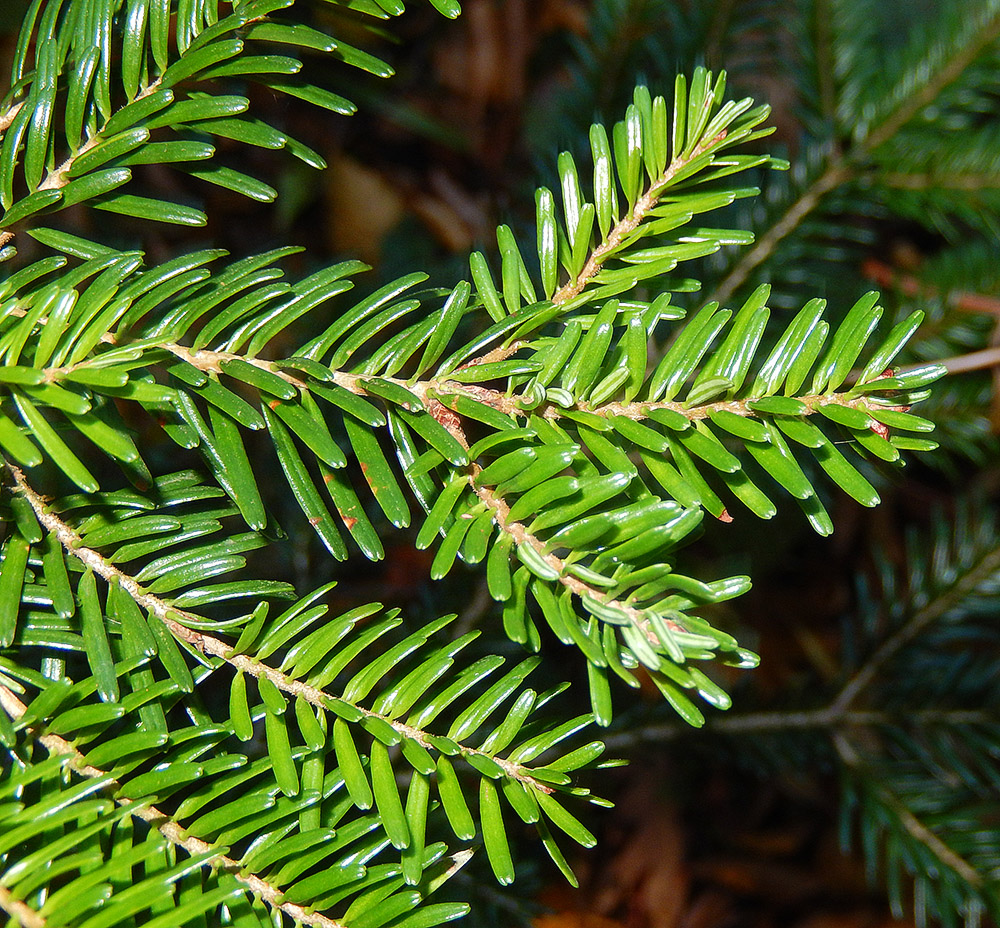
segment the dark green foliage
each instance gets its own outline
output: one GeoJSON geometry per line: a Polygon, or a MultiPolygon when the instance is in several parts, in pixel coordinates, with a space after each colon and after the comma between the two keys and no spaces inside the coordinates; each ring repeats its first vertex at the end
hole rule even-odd
{"type": "MultiPolygon", "coordinates": [[[[505,225],[498,228],[496,270],[481,252],[469,257],[469,280],[435,289],[416,271],[358,300],[348,295],[365,266],[351,259],[286,281],[287,247],[233,262],[212,248],[163,263],[61,230],[57,213],[71,204],[181,226],[206,222],[198,208],[133,192],[133,167],[164,163],[257,200],[274,199],[272,187],[214,161],[216,140],[280,149],[322,167],[318,154],[250,115],[246,80],[343,115],[354,105],[301,77],[299,54],[334,54],[348,65],[386,75],[387,66],[298,20],[294,0],[128,0],[124,3],[35,0],[26,16],[0,121],[0,229],[9,274],[0,286],[0,449],[5,460],[0,588],[0,739],[5,749],[0,804],[0,906],[16,920],[76,925],[303,923],[368,928],[437,925],[465,914],[464,903],[424,902],[481,848],[501,885],[515,879],[511,831],[531,833],[572,883],[560,842],[596,843],[579,817],[581,800],[602,805],[574,775],[601,764],[602,743],[580,739],[584,728],[613,722],[612,679],[637,687],[645,675],[687,724],[703,725],[702,703],[725,710],[732,701],[701,661],[751,668],[758,659],[700,611],[746,592],[748,577],[701,580],[676,571],[678,549],[693,540],[705,519],[770,519],[789,495],[820,535],[834,528],[820,495],[838,489],[868,507],[879,502],[870,464],[898,463],[905,452],[932,450],[931,422],[909,412],[944,370],[933,362],[889,370],[924,316],[914,312],[879,330],[878,294],[866,293],[836,322],[823,321],[824,300],[813,299],[771,332],[766,283],[731,303],[735,285],[689,314],[671,299],[698,286],[675,270],[755,240],[747,231],[701,225],[705,216],[756,196],[760,170],[788,167],[758,150],[769,108],[726,98],[726,75],[695,67],[665,98],[638,86],[621,122],[589,128],[589,159],[558,156],[558,193],[537,191],[534,254],[505,225]],[[334,559],[384,557],[381,514],[434,552],[429,574],[442,579],[458,561],[482,566],[506,636],[533,653],[543,646],[540,621],[586,662],[589,712],[526,685],[539,657],[505,661],[498,635],[477,659],[462,656],[477,633],[448,638],[449,615],[417,628],[377,603],[330,614],[331,583],[305,595],[269,575],[255,551],[280,547],[290,500],[334,559]],[[203,469],[176,472],[140,431],[156,426],[203,469]],[[45,255],[22,263],[15,247],[29,234],[45,255]],[[145,881],[128,890],[128,871],[141,863],[145,881]]],[[[365,23],[403,13],[402,0],[326,0],[365,23]]],[[[452,0],[430,0],[447,17],[459,13],[452,0]]]]}
{"type": "Polygon", "coordinates": [[[879,707],[870,724],[880,733],[881,751],[874,751],[861,740],[836,742],[849,771],[844,808],[845,838],[858,833],[871,872],[884,875],[895,910],[904,910],[908,879],[915,879],[918,923],[934,917],[949,925],[984,917],[995,921],[1000,911],[994,869],[1000,834],[990,809],[998,781],[995,747],[1000,729],[990,708],[996,704],[996,674],[989,652],[996,639],[993,617],[998,565],[994,514],[977,499],[952,520],[936,519],[932,533],[910,538],[905,576],[882,564],[880,597],[868,597],[856,647],[859,657],[833,707],[846,713],[865,704],[879,707]],[[954,770],[959,781],[945,781],[943,770],[954,770]]]}

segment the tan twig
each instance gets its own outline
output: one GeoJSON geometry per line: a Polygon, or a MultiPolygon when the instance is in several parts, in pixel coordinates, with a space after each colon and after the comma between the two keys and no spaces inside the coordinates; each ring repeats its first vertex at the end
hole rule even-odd
{"type": "Polygon", "coordinates": [[[13,924],[19,925],[23,928],[45,928],[47,922],[41,915],[21,900],[14,899],[11,891],[4,886],[0,886],[0,910],[4,911],[14,920],[13,924]]]}
{"type": "Polygon", "coordinates": [[[943,359],[939,362],[952,374],[965,373],[973,371],[997,367],[1000,363],[1000,346],[943,359]]]}

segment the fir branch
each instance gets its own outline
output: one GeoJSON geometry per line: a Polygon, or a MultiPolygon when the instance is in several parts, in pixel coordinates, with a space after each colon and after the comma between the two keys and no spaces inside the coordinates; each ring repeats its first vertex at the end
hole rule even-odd
{"type": "Polygon", "coordinates": [[[937,70],[900,102],[881,124],[856,141],[848,150],[832,154],[825,169],[797,198],[759,240],[754,247],[748,250],[716,287],[711,298],[725,305],[737,290],[745,284],[755,270],[770,258],[779,244],[793,232],[819,205],[827,194],[861,176],[868,157],[875,149],[889,141],[923,109],[935,100],[943,90],[956,80],[988,46],[1000,36],[1000,13],[977,30],[974,39],[960,49],[949,59],[941,63],[937,70]]]}
{"type": "MultiPolygon", "coordinates": [[[[39,185],[37,190],[61,189],[71,182],[70,172],[79,159],[105,140],[102,130],[98,130],[86,139],[74,153],[66,158],[60,165],[49,170],[39,185]]],[[[136,98],[136,101],[156,91],[159,85],[159,79],[148,88],[140,93],[136,98]]]]}
{"type": "Polygon", "coordinates": [[[984,880],[979,871],[951,848],[914,814],[906,804],[885,785],[884,779],[867,771],[864,762],[851,744],[843,735],[835,734],[833,739],[838,754],[844,764],[856,774],[863,776],[867,786],[884,806],[892,812],[910,837],[928,849],[943,866],[951,870],[969,885],[980,892],[984,887],[984,880]]]}
{"type": "MultiPolygon", "coordinates": [[[[193,629],[182,623],[185,618],[196,622],[197,617],[173,606],[149,592],[134,578],[112,564],[98,552],[85,546],[80,535],[48,508],[43,498],[32,488],[19,468],[8,463],[16,491],[28,501],[41,525],[55,534],[64,550],[110,584],[116,584],[126,591],[136,604],[161,621],[172,634],[206,655],[218,658],[231,666],[256,678],[266,677],[280,690],[294,697],[300,696],[316,707],[328,712],[330,703],[339,698],[318,688],[291,678],[279,670],[243,654],[234,653],[231,645],[211,635],[193,629]]],[[[556,792],[551,786],[531,776],[529,768],[468,745],[458,744],[462,758],[474,756],[482,757],[502,768],[505,775],[538,792],[549,794],[556,792]]],[[[433,749],[433,738],[431,733],[351,703],[365,717],[378,720],[390,726],[403,737],[417,742],[423,747],[433,749]]]]}
{"type": "Polygon", "coordinates": [[[932,598],[921,608],[915,611],[906,623],[878,647],[844,686],[831,705],[830,710],[835,713],[841,712],[854,703],[857,699],[876,679],[884,665],[934,623],[945,615],[1000,569],[1000,546],[986,552],[975,566],[966,572],[953,586],[932,598]]]}
{"type": "MultiPolygon", "coordinates": [[[[462,393],[509,416],[526,418],[532,415],[540,415],[549,420],[565,419],[566,408],[547,401],[527,411],[508,393],[474,384],[459,383],[446,378],[413,382],[407,379],[381,375],[380,379],[404,388],[416,395],[430,408],[443,405],[438,397],[462,393]]],[[[759,416],[748,404],[751,400],[729,399],[691,406],[681,401],[655,401],[611,402],[596,406],[583,402],[574,403],[570,410],[588,412],[604,417],[616,415],[639,421],[648,418],[651,410],[667,410],[680,413],[692,421],[708,419],[715,413],[724,411],[745,417],[759,416]]],[[[165,343],[156,347],[167,351],[204,372],[223,373],[222,362],[239,359],[277,376],[300,390],[309,391],[308,381],[286,369],[278,367],[274,360],[249,357],[236,353],[203,349],[195,350],[175,343],[165,343]]],[[[815,415],[820,406],[830,402],[866,411],[878,407],[867,395],[851,396],[838,393],[819,393],[795,396],[807,408],[801,415],[815,415]]],[[[377,397],[365,388],[365,383],[372,375],[331,370],[333,382],[357,395],[377,397]]],[[[506,357],[513,352],[509,349],[495,349],[474,363],[506,357]]],[[[441,423],[464,444],[464,433],[453,423],[445,420],[441,423]]],[[[45,375],[48,381],[83,364],[70,368],[49,369],[54,376],[45,375]]]]}
{"type": "Polygon", "coordinates": [[[581,294],[588,283],[602,268],[604,261],[613,256],[615,250],[627,236],[636,230],[652,209],[656,207],[660,196],[676,175],[703,154],[723,141],[728,133],[724,128],[715,138],[702,140],[686,157],[675,157],[662,174],[636,202],[632,210],[628,213],[611,228],[606,239],[592,250],[583,268],[577,276],[559,288],[552,297],[552,302],[560,306],[581,294]]]}
{"type": "MultiPolygon", "coordinates": [[[[592,408],[586,403],[577,403],[574,408],[603,416],[618,415],[638,421],[649,417],[650,410],[668,410],[680,413],[692,421],[710,419],[713,413],[725,411],[744,417],[760,416],[747,404],[753,400],[731,399],[690,406],[684,402],[670,401],[636,401],[628,403],[610,403],[592,408]]],[[[831,403],[867,411],[877,407],[866,394],[850,398],[847,394],[830,393],[800,395],[793,397],[806,407],[803,416],[816,415],[820,406],[831,403]]],[[[562,418],[561,408],[552,404],[547,404],[542,414],[551,419],[562,418]]]]}
{"type": "MultiPolygon", "coordinates": [[[[172,845],[182,848],[193,857],[207,853],[213,854],[199,866],[228,873],[273,908],[279,909],[298,922],[323,928],[344,928],[343,923],[311,911],[306,907],[282,901],[282,891],[255,875],[243,873],[243,867],[239,862],[221,853],[213,853],[213,845],[190,835],[165,813],[154,806],[113,795],[121,785],[117,780],[110,779],[101,790],[119,805],[128,807],[131,815],[142,820],[158,831],[172,845]]],[[[70,742],[55,734],[40,734],[30,727],[33,736],[50,754],[67,757],[71,767],[77,774],[91,779],[108,778],[107,772],[86,764],[84,757],[70,742]]],[[[28,709],[6,686],[0,684],[0,706],[15,723],[28,709]]],[[[44,928],[46,921],[34,912],[35,923],[24,922],[26,928],[44,928]]],[[[4,898],[0,895],[0,907],[4,907],[4,898]]]]}
{"type": "MultiPolygon", "coordinates": [[[[106,139],[102,128],[88,137],[78,149],[58,166],[49,170],[37,190],[60,189],[71,181],[70,173],[77,160],[106,139]]],[[[162,75],[140,89],[133,99],[129,101],[129,106],[157,92],[162,84],[162,75]]],[[[240,19],[229,32],[247,29],[254,24],[269,21],[266,13],[240,19]]],[[[0,134],[15,118],[18,110],[25,101],[21,101],[0,119],[0,134]]],[[[182,53],[177,60],[184,58],[182,53]]]]}
{"type": "MultiPolygon", "coordinates": [[[[545,542],[530,533],[522,523],[508,521],[510,509],[504,500],[487,487],[476,487],[475,476],[481,470],[474,464],[470,469],[473,488],[476,494],[494,513],[495,521],[502,531],[512,536],[517,545],[526,545],[532,548],[545,563],[558,573],[558,582],[581,598],[589,597],[623,612],[635,628],[639,631],[656,647],[661,647],[658,636],[652,628],[644,610],[636,608],[623,601],[607,599],[605,592],[566,572],[566,561],[553,554],[545,552],[545,542]]],[[[665,620],[667,627],[676,631],[685,630],[672,620],[665,620]]]]}

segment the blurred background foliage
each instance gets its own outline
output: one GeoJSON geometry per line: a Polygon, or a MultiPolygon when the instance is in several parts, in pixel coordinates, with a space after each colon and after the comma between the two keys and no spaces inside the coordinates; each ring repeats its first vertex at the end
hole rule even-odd
{"type": "MultiPolygon", "coordinates": [[[[301,270],[344,256],[360,257],[374,266],[367,288],[418,268],[445,286],[466,275],[469,250],[491,247],[495,225],[507,221],[526,241],[533,234],[535,185],[552,182],[557,151],[584,149],[591,120],[611,121],[629,101],[636,80],[668,93],[675,75],[701,64],[729,70],[731,93],[770,103],[778,133],[764,144],[793,163],[793,171],[761,178],[763,196],[739,202],[711,224],[755,230],[756,246],[724,249],[701,266],[702,290],[676,296],[689,310],[712,298],[736,306],[758,282],[771,282],[778,316],[816,295],[829,299],[833,320],[867,289],[880,288],[890,321],[918,307],[929,314],[905,361],[946,361],[954,372],[921,412],[938,423],[943,449],[878,482],[885,505],[866,511],[839,494],[828,501],[838,531],[819,539],[795,516],[713,525],[691,558],[755,577],[755,589],[713,618],[764,656],[758,671],[733,675],[734,710],[699,733],[682,732],[651,693],[618,718],[608,740],[632,764],[601,790],[619,801],[616,811],[590,823],[603,833],[598,852],[574,861],[585,889],[570,895],[549,872],[519,872],[519,904],[462,874],[451,892],[476,904],[468,925],[533,923],[539,928],[885,927],[911,919],[976,924],[983,899],[995,898],[1000,844],[1000,735],[996,588],[1000,559],[990,504],[996,494],[1000,293],[1000,14],[989,0],[467,0],[462,18],[451,23],[420,5],[405,14],[391,36],[344,20],[337,32],[389,62],[396,71],[391,98],[375,77],[315,62],[324,83],[360,103],[353,119],[324,115],[257,92],[260,114],[322,153],[331,167],[320,174],[280,152],[236,150],[230,157],[251,159],[250,173],[277,178],[278,209],[213,189],[205,230],[141,227],[142,245],[154,261],[210,243],[240,256],[292,241],[306,244],[301,270]]],[[[455,609],[462,629],[491,624],[495,604],[460,571],[432,586],[424,554],[401,540],[384,561],[338,577],[346,603],[372,597],[408,608],[415,621],[455,609]]],[[[303,537],[290,539],[288,573],[312,584],[343,571],[303,537]]],[[[9,56],[26,0],[0,3],[2,53],[9,56]]],[[[150,168],[144,182],[153,188],[186,183],[183,174],[150,168]]],[[[92,216],[67,211],[67,229],[85,235],[92,216]]],[[[115,219],[123,244],[133,244],[141,229],[115,219]]],[[[170,187],[167,198],[195,200],[205,192],[170,187]]],[[[316,4],[315,17],[345,16],[316,4]]]]}

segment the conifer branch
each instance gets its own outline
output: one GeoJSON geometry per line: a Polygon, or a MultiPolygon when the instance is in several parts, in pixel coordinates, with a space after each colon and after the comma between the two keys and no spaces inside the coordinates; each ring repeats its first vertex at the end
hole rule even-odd
{"type": "MultiPolygon", "coordinates": [[[[55,534],[66,553],[74,557],[107,582],[117,584],[142,608],[161,621],[172,634],[206,655],[218,658],[236,669],[257,678],[266,677],[280,690],[294,697],[300,696],[313,705],[325,711],[339,698],[318,688],[291,678],[279,670],[243,654],[234,653],[231,645],[213,636],[184,625],[184,618],[194,621],[198,618],[173,606],[149,592],[133,577],[116,567],[98,552],[85,546],[80,535],[47,507],[43,498],[32,488],[19,468],[8,464],[17,492],[28,501],[41,525],[55,534]]],[[[553,788],[532,776],[529,768],[468,745],[458,744],[462,758],[473,756],[482,757],[501,767],[507,776],[539,792],[554,793],[553,788]]],[[[363,707],[349,703],[366,717],[387,724],[401,736],[417,742],[423,747],[433,749],[433,737],[430,733],[363,707]]]]}
{"type": "MultiPolygon", "coordinates": [[[[546,401],[532,410],[525,410],[515,398],[504,392],[479,385],[432,379],[414,382],[402,378],[381,375],[380,379],[409,390],[430,406],[442,396],[461,393],[510,416],[525,418],[535,414],[551,420],[565,419],[566,408],[546,401]]],[[[680,413],[692,421],[709,419],[714,412],[727,411],[747,418],[759,415],[747,404],[753,400],[731,399],[691,406],[681,401],[653,401],[611,402],[596,406],[583,402],[575,403],[571,410],[589,412],[604,417],[616,415],[639,421],[648,418],[651,410],[667,410],[680,413]]],[[[244,361],[279,377],[300,390],[309,391],[307,380],[267,359],[246,357],[236,353],[203,349],[195,350],[173,343],[165,343],[160,347],[204,372],[223,373],[223,362],[236,359],[244,361]]],[[[806,406],[803,415],[814,415],[820,406],[831,402],[867,411],[874,405],[866,394],[853,397],[836,393],[803,394],[794,398],[806,406]]],[[[331,370],[333,382],[357,395],[371,396],[364,384],[372,375],[331,370]]],[[[53,368],[46,371],[46,379],[56,380],[71,368],[53,368]]],[[[464,438],[461,429],[445,421],[444,425],[464,444],[464,438]]]]}
{"type": "MultiPolygon", "coordinates": [[[[661,645],[644,611],[619,600],[607,599],[605,592],[566,572],[566,562],[554,554],[545,552],[545,542],[530,533],[522,523],[509,521],[510,509],[506,502],[489,488],[475,486],[475,475],[481,470],[473,464],[471,480],[474,492],[494,513],[494,519],[501,530],[512,537],[517,545],[526,545],[533,549],[543,561],[557,573],[559,583],[580,597],[590,597],[625,614],[633,626],[656,647],[661,645]]],[[[665,620],[667,627],[676,631],[684,630],[677,622],[665,620]]]]}
{"type": "Polygon", "coordinates": [[[949,84],[955,81],[986,47],[1000,36],[1000,15],[996,15],[976,33],[974,40],[963,47],[895,108],[881,124],[856,141],[847,151],[834,153],[821,175],[807,187],[758,241],[754,247],[747,251],[714,290],[711,299],[725,305],[761,264],[768,260],[780,243],[798,227],[806,217],[816,209],[827,194],[859,177],[869,154],[892,138],[926,106],[933,102],[949,84]]]}
{"type": "MultiPolygon", "coordinates": [[[[0,638],[16,669],[0,698],[28,749],[63,755],[69,785],[139,797],[97,801],[99,815],[142,818],[175,847],[200,857],[297,922],[342,928],[310,907],[373,923],[438,925],[468,908],[450,901],[409,914],[473,852],[441,860],[443,844],[426,845],[428,812],[443,813],[463,846],[478,833],[499,882],[514,879],[507,824],[536,822],[544,848],[571,882],[575,881],[548,825],[588,848],[595,839],[560,801],[589,791],[571,786],[570,772],[593,766],[604,747],[598,740],[542,762],[585,725],[613,723],[612,673],[633,685],[638,664],[688,725],[705,722],[696,699],[725,710],[730,696],[695,664],[710,659],[749,669],[757,657],[697,610],[741,595],[750,578],[698,579],[675,572],[673,553],[709,514],[726,521],[733,500],[764,520],[779,510],[767,493],[789,493],[819,533],[834,530],[806,461],[866,507],[879,500],[857,459],[899,461],[901,451],[931,450],[931,421],[907,414],[940,371],[932,364],[900,377],[887,373],[923,315],[915,311],[874,346],[877,293],[859,300],[844,326],[822,319],[822,300],[811,300],[782,336],[770,338],[766,287],[735,312],[711,303],[682,324],[672,352],[650,371],[649,344],[656,326],[684,315],[651,291],[679,265],[754,240],[751,230],[699,228],[697,219],[754,194],[747,172],[785,162],[744,146],[766,136],[768,107],[725,98],[726,76],[699,68],[674,80],[671,100],[638,86],[623,122],[591,128],[592,185],[567,151],[558,158],[562,201],[543,187],[536,198],[538,264],[505,225],[498,230],[500,283],[478,253],[451,292],[417,286],[429,277],[418,269],[347,305],[328,302],[351,288],[362,262],[343,261],[296,281],[281,280],[288,247],[211,267],[225,253],[210,247],[146,268],[141,254],[82,240],[46,218],[71,205],[195,227],[208,217],[187,204],[114,192],[132,179],[129,165],[208,160],[217,138],[279,150],[319,167],[322,157],[249,112],[248,82],[345,114],[353,104],[305,78],[296,48],[330,52],[345,65],[388,74],[388,66],[287,11],[294,1],[112,4],[93,16],[74,0],[37,0],[15,45],[14,91],[0,110],[2,222],[35,238],[4,285],[0,340],[7,399],[0,421],[8,536],[0,555],[0,638]],[[429,575],[441,579],[459,562],[485,565],[485,593],[504,604],[503,630],[512,641],[540,647],[539,618],[588,662],[589,713],[536,712],[550,697],[521,685],[540,659],[532,656],[488,683],[505,660],[495,639],[463,670],[454,658],[474,637],[434,640],[451,616],[412,631],[375,603],[326,620],[329,584],[270,619],[265,595],[288,595],[292,587],[254,576],[213,584],[247,565],[242,553],[272,544],[274,497],[296,505],[333,558],[386,556],[376,505],[393,526],[415,526],[419,550],[437,545],[429,575]],[[202,460],[202,470],[172,474],[130,426],[136,409],[202,460]],[[47,643],[73,650],[71,670],[90,667],[68,696],[47,643]],[[118,462],[140,494],[88,471],[90,458],[118,462]],[[199,689],[231,683],[229,706],[199,711],[199,689]],[[73,481],[80,492],[52,504],[34,478],[73,481]],[[241,598],[259,608],[216,622],[212,601],[241,598]],[[309,340],[273,360],[258,356],[298,335],[309,340]],[[239,861],[201,839],[254,848],[239,861]],[[469,809],[463,782],[478,770],[479,802],[469,809]],[[255,740],[263,728],[251,765],[233,742],[255,740]],[[281,468],[257,458],[261,437],[281,468]],[[310,333],[307,313],[332,316],[310,333]],[[392,859],[364,869],[374,853],[392,859]]],[[[860,177],[881,138],[858,127],[851,152],[832,151],[807,190],[751,252],[748,275],[844,183],[860,177]]],[[[826,738],[897,722],[851,698],[821,710],[719,719],[716,730],[736,734],[819,727],[826,738]]],[[[714,58],[742,26],[740,2],[720,0],[704,11],[684,8],[714,58]]],[[[816,0],[820,104],[832,121],[837,102],[828,0],[816,0]]],[[[902,80],[872,112],[896,134],[931,99],[902,80]]],[[[268,184],[226,166],[179,168],[260,201],[277,194],[268,184]]],[[[228,920],[212,900],[240,890],[225,874],[218,890],[195,871],[184,902],[228,920]]],[[[7,817],[43,816],[60,786],[41,783],[7,817]]],[[[628,18],[653,41],[657,18],[627,2],[609,28],[628,18]]],[[[914,725],[979,719],[978,714],[914,713],[914,725]]],[[[59,886],[41,863],[30,904],[59,886]]],[[[628,48],[601,49],[610,70],[622,67],[628,48]]],[[[932,59],[938,83],[966,65],[932,59]]],[[[33,835],[35,862],[48,851],[49,832],[33,835]]],[[[445,15],[458,15],[458,0],[430,0],[445,15]]],[[[162,850],[162,840],[136,822],[136,834],[162,850]]],[[[98,865],[114,872],[117,842],[98,865]]],[[[384,20],[405,5],[380,1],[384,20]]]]}
{"type": "Polygon", "coordinates": [[[70,172],[76,161],[105,140],[100,129],[91,136],[87,138],[73,154],[69,156],[59,165],[49,170],[39,185],[37,190],[60,190],[71,182],[70,172]]]}
{"type": "Polygon", "coordinates": [[[911,837],[929,850],[941,864],[950,869],[970,886],[978,890],[983,889],[984,881],[979,871],[951,848],[914,814],[909,807],[876,776],[866,775],[864,763],[851,743],[842,734],[834,734],[834,743],[839,756],[846,766],[864,777],[867,785],[875,794],[880,802],[894,814],[902,826],[911,837]]]}
{"type": "Polygon", "coordinates": [[[921,608],[915,611],[908,621],[878,647],[844,686],[829,708],[833,714],[841,713],[854,703],[863,692],[876,680],[884,665],[929,627],[952,609],[1000,569],[1000,546],[987,553],[951,587],[929,601],[921,608]]]}
{"type": "MultiPolygon", "coordinates": [[[[129,807],[129,814],[144,821],[159,832],[170,843],[185,850],[192,857],[210,852],[212,856],[201,862],[200,866],[228,873],[271,907],[281,910],[298,922],[323,928],[345,928],[343,923],[311,911],[300,905],[281,901],[282,891],[255,875],[243,873],[242,865],[237,861],[221,853],[214,852],[213,845],[190,835],[165,813],[152,805],[113,795],[121,784],[106,772],[85,763],[84,755],[65,739],[55,734],[40,734],[30,727],[33,736],[50,754],[67,757],[74,772],[89,779],[107,779],[102,791],[119,805],[129,807]]],[[[5,686],[0,683],[0,706],[14,722],[27,711],[27,706],[5,686]]],[[[44,928],[46,921],[36,914],[38,928],[44,928]]],[[[4,900],[0,895],[0,908],[4,900]]]]}
{"type": "Polygon", "coordinates": [[[602,268],[604,261],[611,257],[624,239],[636,230],[652,209],[657,205],[659,198],[675,176],[701,155],[725,139],[728,131],[723,130],[717,137],[703,140],[685,157],[675,157],[662,174],[636,202],[632,209],[610,229],[607,238],[592,250],[583,268],[577,276],[560,287],[552,297],[552,302],[558,305],[566,303],[582,293],[588,283],[602,268]]]}
{"type": "MultiPolygon", "coordinates": [[[[70,172],[79,158],[105,140],[103,127],[86,139],[80,147],[56,167],[48,171],[45,177],[39,185],[37,190],[60,189],[71,181],[70,172]]],[[[133,104],[157,92],[162,84],[162,76],[155,79],[140,90],[129,104],[133,104]]],[[[16,116],[18,111],[25,101],[21,101],[0,119],[0,137],[16,116]]],[[[266,14],[246,18],[238,28],[246,29],[255,23],[265,22],[269,19],[266,14]]]]}

